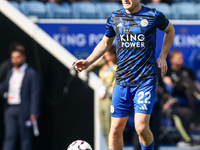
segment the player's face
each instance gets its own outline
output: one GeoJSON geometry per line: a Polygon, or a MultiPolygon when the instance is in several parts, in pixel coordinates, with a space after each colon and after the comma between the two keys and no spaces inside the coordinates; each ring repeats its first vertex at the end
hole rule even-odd
{"type": "Polygon", "coordinates": [[[178,53],[174,55],[171,61],[172,64],[182,66],[183,62],[184,62],[182,53],[178,53]]]}
{"type": "Polygon", "coordinates": [[[138,7],[140,3],[140,0],[122,0],[122,2],[124,9],[130,13],[132,13],[136,7],[138,7]]]}
{"type": "Polygon", "coordinates": [[[25,63],[26,57],[19,52],[17,51],[15,51],[11,53],[11,63],[12,63],[14,67],[19,68],[20,67],[25,63]]]}

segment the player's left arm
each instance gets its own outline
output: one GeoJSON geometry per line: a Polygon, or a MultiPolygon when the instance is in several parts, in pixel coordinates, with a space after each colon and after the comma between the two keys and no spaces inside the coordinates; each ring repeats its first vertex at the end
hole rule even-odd
{"type": "Polygon", "coordinates": [[[168,68],[167,65],[166,58],[170,48],[172,44],[174,38],[175,30],[172,24],[169,22],[168,26],[163,30],[165,33],[163,41],[163,43],[162,47],[161,52],[157,60],[158,67],[161,69],[161,75],[162,79],[164,77],[166,73],[168,68]]]}

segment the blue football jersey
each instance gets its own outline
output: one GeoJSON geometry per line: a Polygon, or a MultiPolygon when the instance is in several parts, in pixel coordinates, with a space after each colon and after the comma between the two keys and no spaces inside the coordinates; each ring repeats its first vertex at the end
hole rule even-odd
{"type": "Polygon", "coordinates": [[[112,12],[107,21],[106,27],[106,31],[105,35],[108,37],[116,36],[117,40],[116,52],[117,56],[117,65],[118,65],[116,73],[116,80],[118,85],[127,86],[135,85],[154,84],[156,83],[156,77],[157,79],[156,72],[155,52],[156,40],[156,27],[163,31],[168,25],[169,21],[164,15],[164,14],[154,9],[142,6],[141,10],[136,13],[130,14],[125,12],[125,8],[112,12]]]}

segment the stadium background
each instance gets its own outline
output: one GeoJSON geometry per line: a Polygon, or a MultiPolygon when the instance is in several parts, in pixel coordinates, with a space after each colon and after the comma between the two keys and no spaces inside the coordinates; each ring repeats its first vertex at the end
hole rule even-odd
{"type": "MultiPolygon", "coordinates": [[[[67,68],[53,56],[47,52],[44,48],[35,41],[21,29],[6,17],[4,14],[0,13],[0,21],[1,19],[0,28],[0,62],[2,62],[9,57],[8,46],[12,41],[20,41],[25,45],[27,52],[27,62],[38,71],[40,76],[42,88],[41,99],[41,114],[39,120],[39,126],[41,133],[40,137],[34,138],[34,150],[60,150],[64,149],[73,141],[77,139],[83,139],[89,142],[94,148],[94,94],[92,89],[88,85],[87,81],[83,81],[76,76],[72,76],[69,69],[67,68]]],[[[78,58],[83,58],[87,57],[103,35],[105,30],[105,19],[101,20],[71,20],[65,19],[60,20],[36,19],[35,23],[51,36],[52,38],[63,46],[78,58]]],[[[180,49],[184,52],[185,58],[185,64],[193,68],[199,80],[200,78],[200,74],[198,70],[200,67],[200,59],[199,55],[200,47],[200,21],[197,20],[193,21],[177,21],[175,20],[171,22],[174,24],[176,31],[175,39],[171,49],[180,49]]],[[[0,147],[2,147],[3,135],[3,115],[3,101],[1,98],[0,105],[1,109],[0,128],[0,147]]],[[[157,33],[157,55],[161,47],[163,33],[159,31],[157,33]]]]}
{"type": "MultiPolygon", "coordinates": [[[[45,50],[14,24],[4,16],[0,13],[0,19],[2,23],[0,25],[0,35],[2,35],[0,38],[0,63],[9,57],[8,47],[9,43],[16,40],[21,41],[25,45],[27,52],[27,62],[39,72],[40,77],[42,86],[41,97],[41,106],[40,108],[41,112],[39,120],[39,126],[41,135],[34,139],[34,145],[33,149],[38,150],[54,150],[65,149],[73,141],[77,139],[84,139],[89,142],[90,142],[93,147],[93,127],[93,91],[88,87],[87,83],[82,82],[79,78],[73,77],[69,74],[69,70],[64,66],[45,50]]],[[[1,127],[0,132],[0,147],[2,147],[3,137],[3,124],[2,120],[3,104],[3,99],[0,100],[1,114],[0,122],[1,127]]]]}

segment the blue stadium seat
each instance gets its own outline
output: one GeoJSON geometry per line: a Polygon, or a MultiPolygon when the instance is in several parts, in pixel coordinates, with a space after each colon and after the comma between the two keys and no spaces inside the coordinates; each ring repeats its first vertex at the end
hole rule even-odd
{"type": "Polygon", "coordinates": [[[189,2],[198,3],[200,1],[198,0],[174,0],[172,1],[173,3],[180,2],[189,2]]]}
{"type": "Polygon", "coordinates": [[[174,3],[171,5],[174,12],[175,18],[176,19],[197,19],[198,17],[196,8],[196,4],[195,3],[187,2],[182,2],[178,3],[174,3]]]}
{"type": "Polygon", "coordinates": [[[19,6],[18,2],[13,1],[9,1],[11,5],[15,7],[15,8],[19,10],[19,6]]]}
{"type": "Polygon", "coordinates": [[[166,3],[156,3],[158,4],[152,3],[148,3],[146,6],[151,8],[155,8],[156,10],[160,11],[169,19],[173,19],[173,15],[172,10],[170,5],[166,3]]]}
{"type": "Polygon", "coordinates": [[[76,19],[97,19],[98,17],[95,6],[95,4],[91,2],[74,2],[71,4],[72,6],[73,17],[76,19]]]}
{"type": "Polygon", "coordinates": [[[72,18],[72,14],[71,5],[65,2],[61,3],[63,4],[58,4],[54,2],[47,2],[46,4],[48,17],[51,18],[72,18]]]}
{"type": "Polygon", "coordinates": [[[39,18],[46,18],[47,16],[45,4],[43,2],[35,1],[22,1],[20,4],[22,12],[27,16],[37,16],[39,18]]]}
{"type": "Polygon", "coordinates": [[[199,20],[200,18],[200,3],[196,5],[197,12],[198,18],[199,20]]]}
{"type": "Polygon", "coordinates": [[[101,19],[107,19],[112,12],[118,10],[122,8],[120,4],[113,2],[100,2],[96,4],[96,6],[98,10],[100,18],[101,19]]]}

